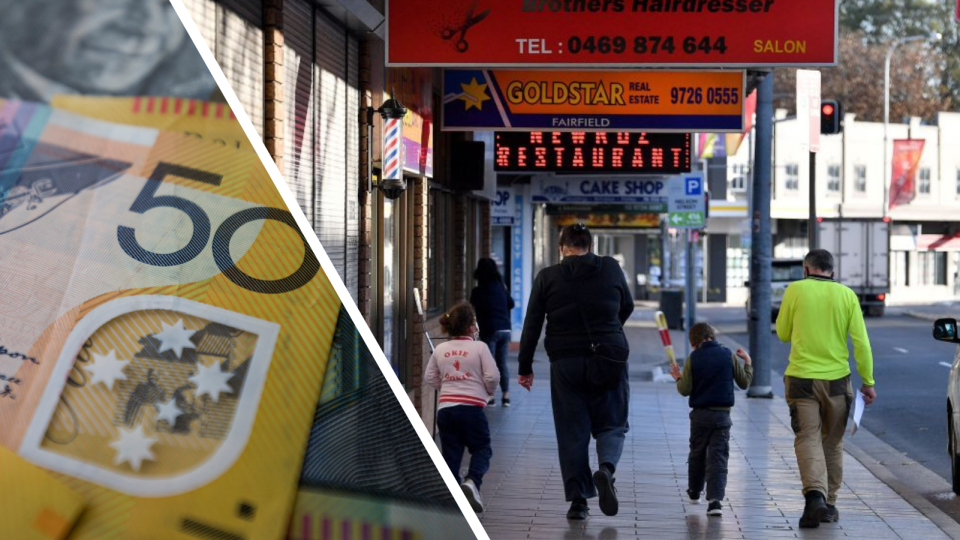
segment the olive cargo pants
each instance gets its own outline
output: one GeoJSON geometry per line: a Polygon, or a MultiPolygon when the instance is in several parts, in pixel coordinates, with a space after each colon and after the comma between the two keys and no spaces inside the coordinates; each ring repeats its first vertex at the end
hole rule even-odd
{"type": "Polygon", "coordinates": [[[850,376],[835,380],[807,379],[785,376],[786,398],[790,412],[792,428],[795,434],[795,451],[802,482],[804,494],[812,490],[820,491],[826,498],[828,504],[835,505],[837,492],[842,483],[843,437],[853,397],[850,376]]]}

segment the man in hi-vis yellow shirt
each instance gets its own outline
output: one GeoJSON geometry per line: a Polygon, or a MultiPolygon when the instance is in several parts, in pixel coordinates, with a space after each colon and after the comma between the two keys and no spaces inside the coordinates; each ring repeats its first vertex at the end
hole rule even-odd
{"type": "Polygon", "coordinates": [[[785,376],[786,398],[790,411],[792,428],[795,433],[795,448],[806,504],[799,524],[801,528],[816,528],[823,522],[837,522],[840,514],[835,507],[837,492],[842,482],[843,435],[853,398],[847,342],[848,334],[852,339],[858,372],[863,384],[860,390],[867,406],[876,399],[873,375],[873,357],[858,298],[853,290],[833,280],[834,258],[828,251],[819,249],[809,252],[804,260],[805,279],[792,283],[785,292],[776,324],[779,340],[792,344],[785,376]]]}

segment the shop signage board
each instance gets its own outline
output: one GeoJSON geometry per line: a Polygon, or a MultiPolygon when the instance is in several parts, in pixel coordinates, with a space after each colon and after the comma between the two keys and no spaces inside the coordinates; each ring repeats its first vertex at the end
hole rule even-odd
{"type": "Polygon", "coordinates": [[[538,71],[473,69],[469,70],[444,70],[442,130],[448,131],[515,130],[584,131],[680,131],[740,132],[744,129],[745,71],[538,71]]]}
{"type": "Polygon", "coordinates": [[[387,66],[500,67],[666,67],[670,66],[709,67],[836,66],[839,0],[447,0],[389,0],[387,7],[387,66]]]}
{"type": "Polygon", "coordinates": [[[558,215],[584,213],[601,214],[609,213],[666,214],[668,205],[664,202],[654,202],[634,204],[595,204],[591,205],[577,204],[568,204],[570,205],[557,204],[546,206],[545,211],[547,215],[558,215]]]}
{"type": "Polygon", "coordinates": [[[523,220],[524,202],[522,194],[517,190],[513,198],[514,202],[514,223],[511,229],[511,266],[510,291],[515,304],[511,317],[512,327],[514,339],[518,339],[522,331],[526,297],[523,280],[523,271],[524,239],[523,220]]]}
{"type": "Polygon", "coordinates": [[[668,210],[667,225],[672,228],[694,228],[699,229],[704,227],[706,223],[705,214],[705,196],[704,181],[702,173],[695,173],[672,178],[668,184],[668,210]]]}
{"type": "Polygon", "coordinates": [[[599,177],[591,178],[537,177],[532,181],[533,191],[531,198],[533,203],[543,203],[564,204],[575,203],[640,204],[667,203],[666,178],[650,179],[638,177],[624,178],[599,177]]]}
{"type": "Polygon", "coordinates": [[[559,227],[582,223],[590,228],[609,228],[652,229],[660,227],[660,215],[653,213],[643,213],[621,212],[615,213],[607,212],[601,213],[583,212],[557,215],[554,220],[554,224],[559,227]]]}
{"type": "Polygon", "coordinates": [[[497,188],[496,195],[491,207],[491,224],[495,226],[512,226],[516,221],[516,212],[514,200],[514,192],[512,187],[504,187],[502,186],[497,188]]]}
{"type": "Polygon", "coordinates": [[[573,132],[497,132],[494,141],[494,168],[496,172],[547,172],[581,174],[628,174],[671,175],[690,171],[691,137],[688,133],[573,132]]]}

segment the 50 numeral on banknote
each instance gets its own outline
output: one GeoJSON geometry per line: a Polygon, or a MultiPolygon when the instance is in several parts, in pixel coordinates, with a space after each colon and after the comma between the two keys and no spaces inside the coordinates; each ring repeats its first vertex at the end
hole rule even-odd
{"type": "MultiPolygon", "coordinates": [[[[239,211],[228,217],[217,229],[213,236],[213,258],[220,271],[235,284],[253,292],[269,294],[278,294],[293,291],[308,283],[321,268],[289,211],[283,209],[264,207],[256,207],[239,211]],[[229,251],[230,241],[240,227],[252,221],[269,219],[281,222],[291,227],[300,236],[305,250],[303,262],[293,274],[279,280],[263,280],[247,275],[237,267],[229,251]]],[[[193,224],[192,237],[185,247],[171,253],[156,253],[143,248],[137,241],[133,227],[118,226],[117,234],[118,242],[126,254],[139,262],[154,266],[175,266],[185,264],[201,254],[210,239],[210,220],[206,212],[197,204],[182,197],[171,195],[156,196],[156,192],[167,176],[174,176],[217,186],[222,182],[222,175],[170,163],[159,162],[130,208],[132,212],[143,214],[150,209],[164,207],[173,208],[184,212],[193,224]]]]}

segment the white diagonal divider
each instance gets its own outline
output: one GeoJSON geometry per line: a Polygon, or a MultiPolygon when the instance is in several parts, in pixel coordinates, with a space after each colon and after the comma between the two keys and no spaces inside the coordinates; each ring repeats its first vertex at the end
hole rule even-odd
{"type": "Polygon", "coordinates": [[[366,323],[314,231],[267,150],[216,60],[193,21],[181,0],[170,0],[187,32],[259,157],[337,294],[393,392],[453,496],[476,537],[481,540],[490,540],[480,522],[446,464],[441,454],[392,369],[382,350],[366,323]]]}

